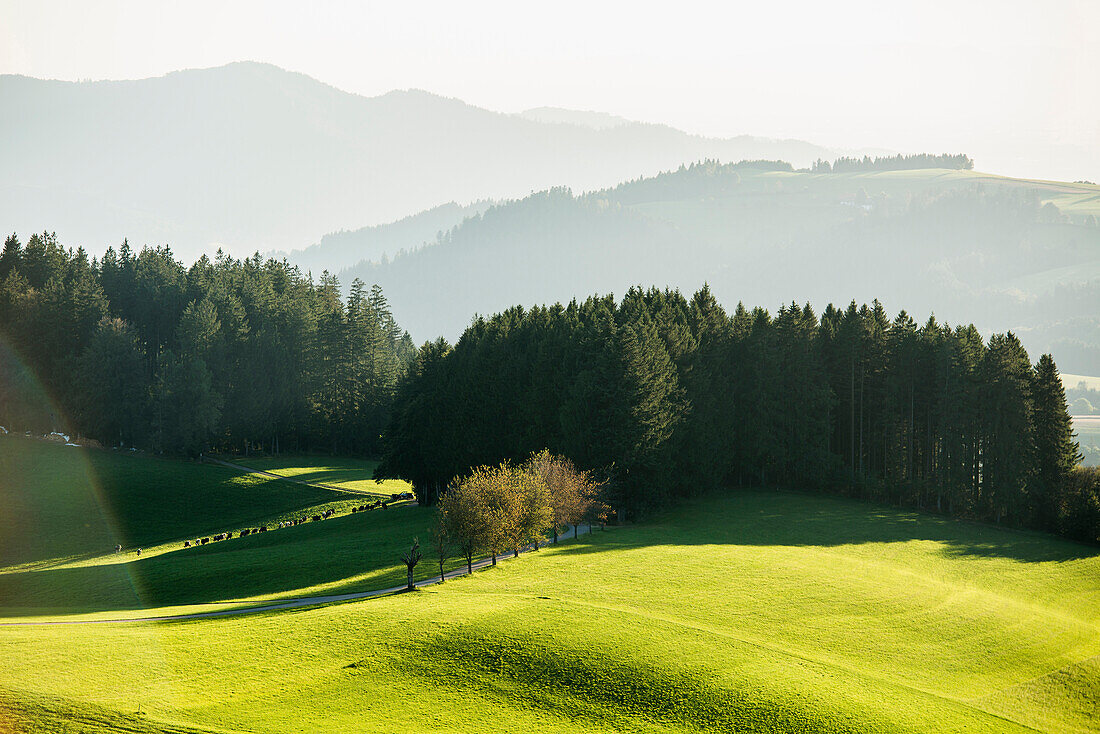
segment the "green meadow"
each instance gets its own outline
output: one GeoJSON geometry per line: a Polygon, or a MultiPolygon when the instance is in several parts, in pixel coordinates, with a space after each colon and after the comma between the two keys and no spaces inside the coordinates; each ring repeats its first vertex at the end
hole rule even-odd
{"type": "Polygon", "coordinates": [[[333,499],[334,493],[256,476],[242,476],[239,471],[212,465],[157,458],[145,454],[86,449],[8,436],[0,437],[0,487],[5,502],[0,507],[0,567],[111,553],[117,543],[131,549],[198,535],[235,529],[257,520],[289,515],[333,499]]]}
{"type": "Polygon", "coordinates": [[[737,193],[707,201],[686,197],[635,204],[630,207],[647,214],[673,222],[679,227],[700,228],[699,234],[720,234],[726,221],[723,214],[735,219],[740,209],[772,209],[789,217],[793,210],[823,226],[834,226],[850,218],[850,213],[834,205],[838,198],[851,197],[862,189],[872,195],[911,196],[934,191],[962,190],[978,185],[1005,191],[1025,191],[1035,194],[1042,203],[1052,202],[1063,213],[1075,216],[1100,216],[1100,186],[1092,184],[1021,179],[969,170],[923,169],[841,173],[823,173],[745,170],[739,171],[741,186],[737,193]]]}
{"type": "Polygon", "coordinates": [[[322,483],[326,486],[355,491],[379,493],[398,493],[410,490],[408,483],[398,480],[373,480],[373,474],[378,462],[364,459],[304,456],[300,457],[281,458],[263,457],[234,459],[234,463],[280,476],[313,483],[322,483]]]}
{"type": "MultiPolygon", "coordinates": [[[[0,731],[57,731],[348,732],[505,731],[1091,732],[1100,730],[1100,549],[1057,539],[840,499],[781,492],[741,491],[709,495],[641,524],[594,532],[467,577],[406,594],[279,612],[176,622],[0,626],[0,731]]],[[[389,586],[401,576],[396,554],[430,521],[430,510],[409,505],[327,520],[197,549],[173,550],[114,563],[160,590],[140,602],[184,612],[267,597],[389,586]]],[[[106,594],[90,605],[74,576],[88,567],[72,566],[54,583],[27,579],[53,570],[21,565],[4,570],[2,622],[74,621],[126,616],[127,599],[106,594]]],[[[429,576],[435,567],[428,553],[418,570],[429,576]]]]}
{"type": "Polygon", "coordinates": [[[1061,377],[1064,387],[1068,390],[1076,387],[1083,382],[1087,389],[1100,390],[1100,378],[1092,376],[1062,373],[1061,377]]]}
{"type": "MultiPolygon", "coordinates": [[[[399,556],[415,536],[427,538],[431,512],[408,502],[354,515],[350,510],[368,499],[234,471],[223,467],[68,447],[20,439],[0,440],[0,454],[10,468],[19,468],[3,481],[4,508],[21,507],[19,512],[5,514],[3,555],[0,567],[0,614],[23,616],[46,612],[68,613],[142,609],[167,605],[258,602],[313,595],[346,593],[390,587],[405,580],[399,556]],[[270,531],[189,548],[182,541],[264,525],[270,531]],[[317,514],[331,508],[337,515],[327,520],[278,529],[279,521],[317,514]],[[115,537],[122,538],[124,553],[114,553],[115,537]],[[135,554],[135,537],[142,542],[142,555],[135,554]]],[[[342,459],[334,463],[334,479],[319,473],[327,484],[351,483],[356,472],[369,485],[374,463],[342,459]]],[[[409,485],[391,481],[388,488],[403,492],[409,485]]],[[[283,460],[292,470],[308,459],[283,460]]],[[[431,576],[432,568],[424,564],[421,577],[431,576]]]]}
{"type": "Polygon", "coordinates": [[[1078,443],[1080,452],[1084,457],[1083,464],[1087,466],[1100,466],[1100,416],[1094,415],[1092,416],[1077,417],[1073,421],[1073,428],[1075,435],[1075,439],[1078,443]]]}

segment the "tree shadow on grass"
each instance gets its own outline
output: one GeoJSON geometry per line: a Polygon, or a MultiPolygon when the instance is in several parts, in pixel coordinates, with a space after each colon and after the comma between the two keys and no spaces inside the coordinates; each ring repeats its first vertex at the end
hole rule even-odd
{"type": "MultiPolygon", "coordinates": [[[[340,482],[359,481],[372,481],[372,476],[364,472],[358,472],[351,470],[329,470],[319,467],[317,469],[292,475],[284,475],[278,474],[278,479],[264,475],[255,475],[273,481],[289,481],[297,483],[304,483],[318,485],[339,486],[340,482]]],[[[276,473],[280,470],[257,469],[256,471],[266,471],[276,473]]]]}
{"type": "Polygon", "coordinates": [[[597,530],[591,543],[576,544],[565,551],[571,553],[599,552],[610,547],[676,543],[682,545],[719,544],[770,546],[829,547],[855,544],[927,541],[941,543],[947,556],[1004,558],[1026,563],[1063,562],[1100,557],[1100,547],[1079,543],[1040,532],[1006,528],[848,499],[791,492],[740,490],[713,494],[659,515],[634,527],[623,541],[614,532],[603,538],[597,530]]]}
{"type": "MultiPolygon", "coordinates": [[[[40,615],[42,608],[52,608],[50,613],[67,614],[218,602],[230,599],[294,594],[294,590],[323,585],[325,595],[391,587],[404,582],[404,568],[396,563],[411,536],[416,534],[397,509],[371,514],[370,527],[362,532],[337,532],[368,520],[368,515],[353,515],[114,565],[60,568],[0,576],[0,604],[8,616],[40,615]],[[371,569],[385,570],[368,579],[358,578],[371,569]],[[20,608],[9,608],[10,600],[18,600],[20,608]]],[[[662,545],[713,545],[833,547],[857,544],[927,541],[938,543],[948,557],[1004,558],[1026,563],[1067,562],[1100,557],[1100,548],[1068,541],[1041,533],[1001,528],[835,497],[772,491],[732,491],[694,500],[640,524],[582,536],[557,548],[563,554],[584,554],[662,545]]],[[[433,564],[423,563],[418,578],[432,576],[433,564]]],[[[427,526],[427,510],[410,508],[403,511],[418,512],[427,526]]],[[[461,564],[452,559],[449,569],[461,564]]]]}
{"type": "MultiPolygon", "coordinates": [[[[253,597],[292,597],[349,593],[391,587],[405,582],[405,569],[398,559],[414,535],[426,536],[429,516],[424,509],[411,506],[330,519],[133,560],[123,563],[0,574],[0,607],[5,616],[60,615],[220,602],[253,597]],[[325,590],[299,593],[295,591],[321,585],[325,590]]],[[[428,577],[438,570],[433,563],[422,563],[416,578],[428,577]]],[[[456,558],[447,565],[448,570],[460,564],[456,558]]]]}

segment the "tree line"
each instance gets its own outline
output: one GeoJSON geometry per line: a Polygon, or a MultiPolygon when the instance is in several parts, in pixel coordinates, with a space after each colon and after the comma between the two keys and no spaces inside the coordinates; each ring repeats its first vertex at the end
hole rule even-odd
{"type": "Polygon", "coordinates": [[[254,256],[239,261],[220,252],[212,260],[204,255],[187,269],[165,246],[133,252],[127,243],[96,260],[82,250],[63,249],[53,234],[35,234],[23,245],[15,234],[6,239],[0,259],[0,421],[8,429],[42,432],[62,428],[112,446],[130,446],[165,452],[195,454],[210,448],[239,451],[326,450],[342,453],[377,453],[397,385],[415,358],[416,348],[394,319],[382,291],[354,281],[345,300],[336,277],[323,273],[318,281],[285,262],[254,256]]]}
{"type": "Polygon", "coordinates": [[[933,154],[923,153],[918,154],[877,157],[864,156],[860,158],[856,157],[839,157],[831,163],[826,160],[818,159],[811,165],[811,173],[840,173],[937,168],[964,170],[973,170],[973,160],[965,154],[933,154]]]}
{"type": "Polygon", "coordinates": [[[904,311],[891,319],[880,304],[826,308],[819,318],[809,305],[789,304],[773,315],[763,308],[724,310],[705,286],[689,299],[673,290],[631,288],[619,302],[608,295],[528,310],[518,307],[474,321],[453,347],[442,339],[421,346],[408,377],[398,389],[392,421],[384,436],[380,475],[410,479],[422,500],[433,503],[473,467],[519,461],[542,447],[571,459],[605,483],[603,495],[622,516],[641,515],[679,497],[722,486],[753,485],[840,493],[1013,525],[1041,528],[1095,541],[1100,533],[1100,476],[1076,468],[1079,457],[1057,368],[1048,354],[1034,364],[1011,332],[984,339],[972,325],[951,327],[932,318],[919,325],[904,311]]]}

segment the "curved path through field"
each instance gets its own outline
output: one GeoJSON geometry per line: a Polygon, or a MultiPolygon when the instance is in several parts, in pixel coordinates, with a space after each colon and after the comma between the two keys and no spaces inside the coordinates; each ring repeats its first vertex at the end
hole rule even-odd
{"type": "MultiPolygon", "coordinates": [[[[405,591],[408,586],[404,585],[375,590],[345,594],[307,597],[251,607],[176,615],[168,615],[95,620],[67,620],[24,622],[2,622],[0,626],[28,626],[51,625],[96,624],[146,622],[163,622],[234,616],[271,611],[276,611],[391,595],[405,591]]],[[[492,558],[482,558],[472,564],[472,570],[476,571],[492,565],[492,558]]],[[[461,567],[445,574],[443,579],[451,579],[467,575],[467,568],[461,567]]],[[[437,575],[415,583],[417,588],[441,583],[437,575]]],[[[591,526],[581,525],[577,530],[584,533],[591,533],[591,526]]],[[[510,553],[497,556],[499,561],[507,560],[514,557],[510,553]]],[[[533,544],[523,548],[522,553],[535,549],[533,544]]],[[[545,548],[550,541],[542,541],[538,545],[545,548]]]]}

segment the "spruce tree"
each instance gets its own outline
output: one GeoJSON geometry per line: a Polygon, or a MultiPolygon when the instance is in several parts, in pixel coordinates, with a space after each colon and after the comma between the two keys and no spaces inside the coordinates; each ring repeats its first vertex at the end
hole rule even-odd
{"type": "Polygon", "coordinates": [[[86,433],[110,445],[135,445],[141,436],[147,410],[146,369],[145,356],[131,327],[123,320],[104,317],[87,347],[80,357],[75,380],[79,397],[77,403],[81,427],[86,433]]]}
{"type": "Polygon", "coordinates": [[[6,238],[2,252],[0,252],[0,282],[12,272],[19,268],[22,258],[22,247],[17,235],[14,233],[6,238]]]}
{"type": "Polygon", "coordinates": [[[1056,530],[1060,512],[1059,503],[1066,490],[1071,472],[1080,461],[1079,444],[1075,442],[1072,423],[1068,411],[1063,384],[1053,358],[1050,354],[1043,354],[1036,365],[1032,388],[1033,414],[1033,429],[1035,440],[1035,478],[1029,489],[1029,499],[1039,527],[1049,530],[1056,530]]]}
{"type": "Polygon", "coordinates": [[[673,484],[672,468],[671,437],[684,418],[687,406],[674,364],[651,319],[644,312],[637,321],[622,327],[617,345],[621,358],[623,380],[628,408],[628,422],[622,426],[626,481],[639,510],[647,510],[668,495],[673,484]]]}
{"type": "Polygon", "coordinates": [[[1005,515],[1017,520],[1024,507],[1023,497],[1034,475],[1034,439],[1032,419],[1032,368],[1026,352],[1013,333],[992,335],[986,349],[982,366],[984,427],[982,445],[982,502],[989,517],[999,523],[1005,515]]]}

